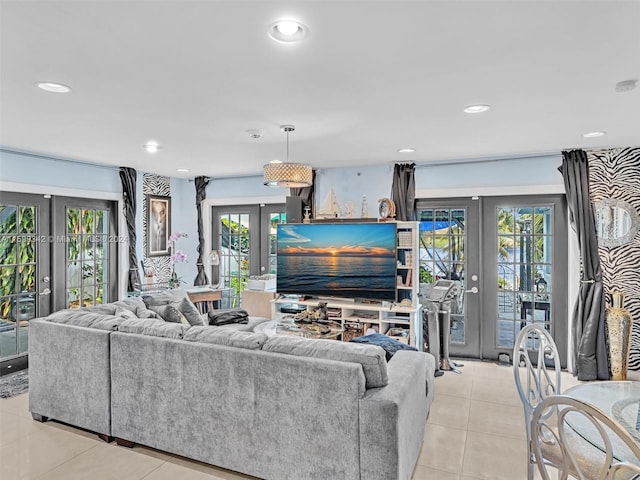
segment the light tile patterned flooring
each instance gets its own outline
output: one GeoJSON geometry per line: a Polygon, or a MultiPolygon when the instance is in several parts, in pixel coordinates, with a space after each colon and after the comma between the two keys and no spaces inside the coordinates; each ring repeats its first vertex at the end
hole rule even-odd
{"type": "MultiPolygon", "coordinates": [[[[448,372],[436,379],[435,397],[429,416],[421,454],[412,480],[526,480],[526,443],[522,408],[514,385],[512,369],[495,363],[464,360],[463,375],[448,372]]],[[[28,393],[9,399],[0,399],[0,479],[61,480],[192,480],[217,479],[232,480],[252,478],[246,476],[139,446],[132,449],[104,443],[93,434],[54,422],[40,423],[33,421],[28,410],[28,393]]],[[[562,390],[579,382],[569,374],[563,372],[562,390]]]]}

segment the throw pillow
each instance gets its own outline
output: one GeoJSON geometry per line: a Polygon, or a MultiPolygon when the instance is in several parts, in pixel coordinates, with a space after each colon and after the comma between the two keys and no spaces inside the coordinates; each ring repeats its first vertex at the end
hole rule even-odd
{"type": "Polygon", "coordinates": [[[171,303],[180,302],[184,298],[188,298],[186,291],[179,289],[170,289],[151,294],[143,295],[142,300],[148,309],[151,306],[156,306],[165,305],[171,303]]]}
{"type": "Polygon", "coordinates": [[[168,304],[169,305],[155,306],[151,306],[152,311],[156,312],[162,320],[171,323],[176,323],[185,325],[190,327],[190,325],[186,318],[174,305],[168,304]]]}
{"type": "Polygon", "coordinates": [[[369,335],[353,338],[349,341],[351,342],[365,344],[376,345],[384,349],[386,353],[386,360],[389,361],[398,350],[408,350],[419,351],[414,347],[403,343],[386,335],[379,333],[374,333],[369,335]]]}
{"type": "Polygon", "coordinates": [[[193,326],[202,326],[207,325],[205,321],[195,305],[191,302],[189,298],[185,297],[180,302],[178,306],[178,310],[185,316],[189,324],[193,326]]]}
{"type": "Polygon", "coordinates": [[[197,308],[188,297],[186,291],[179,289],[172,289],[141,297],[146,307],[157,312],[156,307],[166,305],[172,305],[185,316],[189,324],[201,326],[206,324],[199,312],[197,308]]]}
{"type": "Polygon", "coordinates": [[[326,359],[345,362],[360,363],[364,372],[367,389],[386,386],[388,382],[387,364],[384,350],[378,346],[319,339],[311,339],[289,336],[275,336],[269,338],[263,346],[264,351],[300,356],[326,359]]]}

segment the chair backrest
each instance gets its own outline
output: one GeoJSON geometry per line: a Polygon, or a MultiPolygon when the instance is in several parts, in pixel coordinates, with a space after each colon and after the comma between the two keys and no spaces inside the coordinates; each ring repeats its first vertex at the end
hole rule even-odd
{"type": "Polygon", "coordinates": [[[539,324],[530,324],[522,328],[515,342],[513,353],[513,364],[514,378],[518,393],[523,404],[527,436],[527,440],[531,440],[530,422],[533,409],[544,399],[552,395],[561,394],[561,368],[559,354],[554,341],[548,331],[539,324]],[[553,372],[548,371],[548,365],[553,367],[553,372]]]}
{"type": "Polygon", "coordinates": [[[559,471],[559,478],[564,478],[568,475],[581,479],[598,480],[612,480],[638,478],[634,475],[640,474],[640,446],[623,426],[597,407],[568,396],[556,395],[547,398],[540,402],[533,411],[531,422],[532,448],[541,475],[544,480],[549,480],[548,463],[552,463],[559,471]]]}

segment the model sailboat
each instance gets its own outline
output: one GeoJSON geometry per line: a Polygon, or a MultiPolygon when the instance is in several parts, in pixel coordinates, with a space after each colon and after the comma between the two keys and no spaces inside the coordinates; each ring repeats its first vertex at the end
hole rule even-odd
{"type": "Polygon", "coordinates": [[[322,203],[319,207],[316,212],[316,218],[322,219],[333,218],[338,218],[340,215],[340,206],[333,188],[333,186],[330,191],[325,198],[322,203]]]}

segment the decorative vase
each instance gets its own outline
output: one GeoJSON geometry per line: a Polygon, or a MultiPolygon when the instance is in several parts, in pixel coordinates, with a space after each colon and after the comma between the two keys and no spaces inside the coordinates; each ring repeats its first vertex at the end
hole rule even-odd
{"type": "Polygon", "coordinates": [[[168,285],[170,289],[178,288],[180,281],[174,269],[168,282],[168,285]]]}
{"type": "Polygon", "coordinates": [[[612,306],[606,308],[605,322],[608,346],[611,375],[611,380],[626,380],[627,376],[628,362],[630,347],[632,322],[632,318],[629,312],[623,307],[624,297],[624,292],[614,291],[612,294],[612,306]]]}

